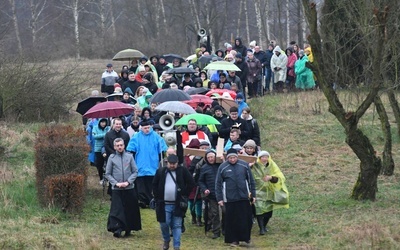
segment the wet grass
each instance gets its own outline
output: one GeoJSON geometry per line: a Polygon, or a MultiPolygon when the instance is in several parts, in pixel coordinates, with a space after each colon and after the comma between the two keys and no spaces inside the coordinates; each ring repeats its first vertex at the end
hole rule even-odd
{"type": "MultiPolygon", "coordinates": [[[[378,180],[379,191],[375,202],[358,202],[349,198],[359,171],[359,161],[345,142],[344,130],[329,112],[322,93],[315,91],[290,94],[268,96],[250,101],[252,112],[260,124],[262,137],[262,148],[269,151],[286,176],[292,204],[289,209],[275,211],[269,225],[270,231],[264,236],[259,236],[257,226],[253,227],[251,249],[400,249],[400,213],[398,197],[400,189],[400,176],[395,169],[395,176],[380,176],[378,180]]],[[[34,173],[34,156],[33,149],[35,133],[40,124],[26,124],[10,125],[2,123],[0,127],[0,146],[7,148],[0,165],[0,249],[161,249],[162,240],[160,230],[153,210],[141,209],[143,231],[136,232],[130,238],[116,239],[106,229],[106,223],[109,206],[109,198],[98,184],[96,169],[89,167],[89,176],[85,207],[82,214],[76,215],[65,214],[59,211],[39,206],[36,197],[34,173]]],[[[205,236],[203,228],[197,227],[186,221],[187,232],[182,236],[182,249],[224,249],[228,248],[223,242],[223,238],[213,240],[205,236]]],[[[360,123],[360,128],[370,137],[379,155],[383,144],[379,121],[371,108],[360,123]]],[[[399,161],[399,139],[394,135],[393,154],[397,165],[399,161]]],[[[349,93],[338,93],[350,102],[349,109],[357,105],[357,98],[351,99],[349,93]]],[[[80,116],[71,117],[73,123],[79,124],[80,116]]]]}

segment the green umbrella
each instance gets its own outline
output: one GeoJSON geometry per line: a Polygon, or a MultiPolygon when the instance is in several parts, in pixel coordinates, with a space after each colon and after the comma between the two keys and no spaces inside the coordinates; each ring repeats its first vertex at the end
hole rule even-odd
{"type": "Polygon", "coordinates": [[[220,122],[213,117],[209,115],[198,113],[194,113],[196,114],[192,114],[186,115],[181,118],[177,121],[175,125],[187,125],[189,121],[189,120],[193,119],[196,120],[197,124],[200,125],[212,125],[212,124],[216,125],[220,125],[220,122]]]}
{"type": "Polygon", "coordinates": [[[241,71],[236,65],[230,62],[222,61],[217,61],[209,64],[203,69],[207,70],[211,69],[214,70],[218,70],[235,71],[241,71]]]}
{"type": "Polygon", "coordinates": [[[138,50],[132,49],[126,49],[121,51],[120,51],[114,56],[112,60],[115,61],[126,61],[137,60],[144,56],[144,54],[138,50]]]}

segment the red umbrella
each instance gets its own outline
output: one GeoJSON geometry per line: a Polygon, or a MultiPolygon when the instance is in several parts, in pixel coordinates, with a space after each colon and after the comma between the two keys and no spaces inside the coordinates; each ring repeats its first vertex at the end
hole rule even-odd
{"type": "Polygon", "coordinates": [[[104,102],[97,104],[88,110],[83,116],[83,117],[88,118],[101,118],[118,117],[122,115],[126,115],[135,110],[132,106],[126,104],[119,101],[106,101],[108,102],[104,102]]]}
{"type": "Polygon", "coordinates": [[[234,91],[226,89],[213,89],[206,93],[206,96],[212,96],[213,94],[217,94],[221,96],[222,96],[224,92],[230,93],[229,94],[234,100],[236,97],[237,93],[234,91]]]}
{"type": "Polygon", "coordinates": [[[201,106],[203,109],[207,107],[208,105],[211,109],[211,105],[213,101],[209,96],[201,95],[191,95],[191,96],[192,99],[183,102],[189,105],[194,108],[196,108],[199,106],[201,106]]]}

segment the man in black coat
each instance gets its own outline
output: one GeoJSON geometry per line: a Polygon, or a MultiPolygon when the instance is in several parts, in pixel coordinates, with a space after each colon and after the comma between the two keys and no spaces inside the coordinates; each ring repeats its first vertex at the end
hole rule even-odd
{"type": "MultiPolygon", "coordinates": [[[[202,193],[205,198],[208,209],[208,215],[209,221],[207,224],[211,225],[211,227],[213,234],[212,239],[220,238],[221,228],[221,222],[219,214],[219,207],[218,203],[216,199],[215,187],[215,183],[216,177],[220,164],[216,162],[216,152],[212,150],[208,150],[205,155],[205,163],[200,170],[200,176],[198,182],[202,193]]],[[[205,222],[207,219],[205,217],[205,222]]]]}
{"type": "Polygon", "coordinates": [[[241,53],[237,53],[235,57],[235,64],[241,71],[236,72],[236,75],[239,77],[242,84],[243,91],[242,92],[246,100],[245,92],[246,93],[245,87],[246,89],[247,85],[247,76],[249,71],[248,66],[248,65],[244,59],[243,61],[243,57],[241,53]]]}
{"type": "Polygon", "coordinates": [[[156,203],[156,214],[157,220],[160,224],[162,234],[164,242],[163,249],[169,249],[170,235],[170,229],[172,229],[173,241],[173,245],[174,249],[180,249],[180,241],[182,230],[182,220],[188,207],[185,208],[180,205],[183,201],[183,197],[187,197],[190,192],[195,185],[193,178],[187,169],[178,165],[178,159],[177,155],[170,154],[167,159],[167,167],[159,168],[156,173],[153,180],[153,192],[156,203]]]}
{"type": "Polygon", "coordinates": [[[108,159],[109,156],[115,152],[114,145],[114,140],[117,138],[122,138],[124,141],[124,145],[128,145],[130,138],[129,134],[124,130],[123,131],[122,121],[120,118],[116,118],[113,120],[113,124],[111,130],[107,132],[104,138],[104,145],[108,159]]]}
{"type": "Polygon", "coordinates": [[[131,71],[128,74],[128,80],[123,83],[122,86],[121,85],[123,91],[125,91],[125,89],[129,87],[134,95],[136,92],[138,87],[142,85],[142,84],[136,81],[135,78],[135,73],[131,71]]]}
{"type": "Polygon", "coordinates": [[[246,121],[238,116],[238,108],[236,107],[231,107],[229,111],[230,114],[228,118],[222,120],[221,125],[222,126],[218,127],[219,135],[220,137],[225,139],[225,141],[229,140],[230,136],[230,132],[232,128],[238,128],[240,131],[240,139],[243,140],[247,140],[247,139],[249,135],[249,129],[248,129],[246,121]]]}

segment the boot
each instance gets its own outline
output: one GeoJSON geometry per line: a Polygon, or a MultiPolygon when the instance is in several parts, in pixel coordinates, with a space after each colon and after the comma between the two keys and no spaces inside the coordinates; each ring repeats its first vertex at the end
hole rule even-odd
{"type": "Polygon", "coordinates": [[[199,226],[200,227],[204,225],[201,220],[201,217],[197,217],[197,224],[196,222],[197,226],[199,226]]]}
{"type": "Polygon", "coordinates": [[[265,235],[266,231],[264,225],[264,216],[257,216],[257,222],[260,230],[259,233],[261,235],[265,235]]]}
{"type": "Polygon", "coordinates": [[[192,224],[196,225],[195,224],[197,223],[196,219],[196,215],[194,214],[192,214],[192,224]]]}

